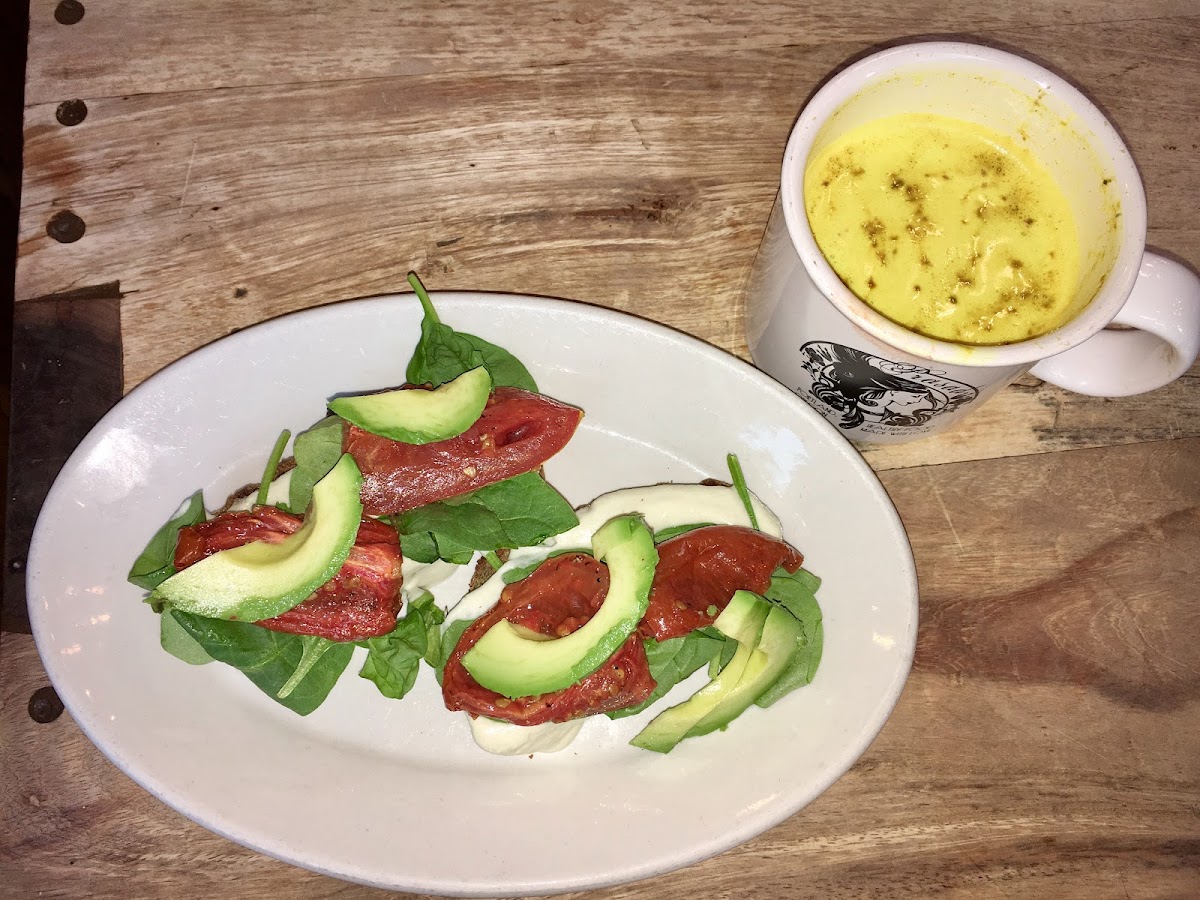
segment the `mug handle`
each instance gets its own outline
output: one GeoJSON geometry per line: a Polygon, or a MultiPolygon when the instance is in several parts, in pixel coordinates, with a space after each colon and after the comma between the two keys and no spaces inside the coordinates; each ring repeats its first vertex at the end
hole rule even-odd
{"type": "Polygon", "coordinates": [[[1174,381],[1190,368],[1200,352],[1200,278],[1188,268],[1175,261],[1151,252],[1145,252],[1137,279],[1128,300],[1113,320],[1113,324],[1128,326],[1132,330],[1103,330],[1069,350],[1042,360],[1030,369],[1031,374],[1053,384],[1081,394],[1106,397],[1128,396],[1153,390],[1174,381]]]}

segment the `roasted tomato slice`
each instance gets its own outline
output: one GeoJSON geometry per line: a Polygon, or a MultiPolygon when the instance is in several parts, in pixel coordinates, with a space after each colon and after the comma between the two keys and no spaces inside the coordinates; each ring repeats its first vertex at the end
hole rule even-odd
{"type": "MultiPolygon", "coordinates": [[[[337,575],[296,607],[279,616],[255,623],[271,630],[296,634],[321,636],[334,641],[354,641],[388,633],[394,628],[401,605],[401,555],[397,533],[392,527],[365,517],[361,522],[355,544],[337,575]]],[[[256,541],[277,542],[301,528],[304,520],[269,506],[257,506],[250,512],[229,512],[203,523],[181,529],[175,552],[175,568],[181,570],[216,552],[256,541]]]]}
{"type": "Polygon", "coordinates": [[[479,685],[461,664],[462,657],[492,625],[502,618],[547,635],[562,637],[582,627],[602,605],[608,586],[608,568],[587,554],[577,553],[550,558],[528,577],[505,588],[497,605],[467,628],[449,658],[442,677],[445,707],[523,725],[560,722],[638,704],[647,699],[655,687],[640,637],[632,635],[599,669],[563,691],[512,700],[479,685]]]}
{"type": "Polygon", "coordinates": [[[639,627],[639,634],[661,641],[680,636],[712,623],[737,590],[742,589],[761,594],[768,588],[772,573],[780,566],[793,573],[803,564],[803,556],[785,542],[746,527],[717,525],[695,529],[658,545],[659,559],[646,613],[639,627]]]}
{"type": "Polygon", "coordinates": [[[510,387],[495,388],[481,417],[464,434],[442,441],[420,445],[407,444],[375,435],[347,423],[342,448],[353,456],[363,475],[362,501],[368,515],[390,515],[455,496],[535,469],[566,446],[582,419],[583,411],[541,395],[510,387]]]}

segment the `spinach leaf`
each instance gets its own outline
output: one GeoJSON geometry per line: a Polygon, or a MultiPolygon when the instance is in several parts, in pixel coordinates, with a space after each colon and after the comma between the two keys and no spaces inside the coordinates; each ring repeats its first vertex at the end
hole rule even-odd
{"type": "MultiPolygon", "coordinates": [[[[502,582],[506,585],[514,583],[525,579],[540,567],[547,560],[543,559],[526,565],[513,568],[503,573],[502,578],[502,582]]],[[[549,555],[546,559],[550,559],[549,555]]]]}
{"type": "Polygon", "coordinates": [[[467,565],[475,555],[471,548],[464,548],[454,542],[451,537],[437,536],[430,532],[414,532],[400,535],[402,553],[405,558],[424,563],[430,563],[442,560],[458,565],[467,565]]]}
{"type": "Polygon", "coordinates": [[[304,637],[272,631],[251,623],[206,618],[168,608],[163,614],[172,616],[208,655],[241,671],[261,690],[273,699],[300,715],[307,715],[322,703],[350,661],[354,647],[352,643],[326,641],[322,638],[304,637]],[[289,684],[302,663],[312,666],[295,683],[289,684]],[[289,687],[290,691],[281,698],[280,693],[289,687]],[[328,647],[320,648],[318,642],[324,642],[328,647]]]}
{"type": "Polygon", "coordinates": [[[821,579],[801,567],[794,573],[788,573],[784,568],[779,568],[772,574],[770,584],[764,594],[767,599],[785,608],[805,626],[819,622],[821,618],[820,608],[815,595],[821,583],[821,579]]]}
{"type": "Polygon", "coordinates": [[[434,666],[438,683],[442,684],[446,662],[464,633],[473,623],[475,619],[460,619],[451,623],[442,634],[440,643],[438,661],[434,666]]]}
{"type": "Polygon", "coordinates": [[[406,371],[406,379],[411,384],[430,384],[437,387],[472,369],[483,365],[482,355],[462,336],[449,327],[429,318],[430,307],[421,326],[422,335],[415,349],[406,371]]]}
{"type": "Polygon", "coordinates": [[[428,597],[428,607],[422,607],[421,616],[426,632],[426,648],[423,658],[427,664],[436,670],[443,669],[452,646],[448,649],[443,646],[441,626],[445,618],[445,613],[438,607],[434,605],[432,596],[427,593],[422,596],[428,597]]]}
{"type": "Polygon", "coordinates": [[[441,322],[424,287],[414,273],[410,273],[408,279],[423,307],[424,315],[421,326],[421,336],[407,368],[406,377],[410,384],[429,383],[436,387],[455,378],[467,371],[482,365],[488,370],[495,386],[511,386],[537,393],[536,383],[524,365],[506,350],[473,335],[459,332],[441,322]]]}
{"type": "Polygon", "coordinates": [[[290,479],[288,508],[297,515],[303,514],[308,506],[314,485],[330,471],[342,454],[342,418],[331,415],[296,436],[293,445],[293,456],[296,462],[290,479]]]}
{"type": "Polygon", "coordinates": [[[146,590],[153,590],[175,572],[174,557],[179,530],[183,527],[198,524],[206,520],[202,492],[198,491],[190,497],[185,506],[156,532],[132,566],[127,576],[129,582],[146,590]]]}
{"type": "Polygon", "coordinates": [[[300,636],[302,644],[301,658],[292,674],[276,694],[277,699],[283,700],[287,698],[304,679],[329,649],[336,645],[332,642],[317,636],[307,635],[300,636]]]}
{"type": "Polygon", "coordinates": [[[404,558],[423,563],[432,563],[439,559],[437,543],[430,532],[415,532],[410,534],[400,534],[401,551],[404,558]]]}
{"type": "Polygon", "coordinates": [[[456,563],[471,551],[485,551],[535,545],[578,524],[576,514],[568,502],[536,472],[529,472],[479,489],[472,493],[425,505],[395,517],[403,546],[406,539],[414,542],[414,547],[427,552],[430,540],[436,545],[440,557],[456,563]],[[407,536],[423,534],[431,537],[411,538],[407,536]]]}
{"type": "Polygon", "coordinates": [[[506,571],[502,576],[502,582],[506,585],[521,581],[530,575],[549,559],[566,554],[581,553],[592,555],[591,549],[575,548],[566,548],[552,551],[543,559],[506,571]]]}
{"type": "Polygon", "coordinates": [[[160,644],[163,649],[177,658],[191,665],[202,665],[214,660],[205,650],[178,621],[170,612],[163,612],[160,616],[160,644]]]}
{"type": "Polygon", "coordinates": [[[653,538],[655,544],[659,544],[685,533],[704,527],[708,527],[714,523],[692,523],[665,528],[655,532],[653,538]]]}
{"type": "Polygon", "coordinates": [[[426,592],[411,603],[405,616],[399,620],[391,633],[358,643],[369,651],[359,676],[373,682],[383,695],[392,699],[400,699],[410,691],[415,682],[421,660],[436,668],[444,663],[441,653],[440,625],[444,619],[444,612],[434,604],[432,595],[426,592]]]}
{"type": "Polygon", "coordinates": [[[509,386],[519,388],[534,393],[538,392],[537,384],[527,369],[519,360],[506,350],[472,334],[459,332],[459,336],[467,341],[482,358],[482,363],[492,377],[494,386],[509,386]]]}
{"type": "Polygon", "coordinates": [[[612,720],[639,713],[660,699],[677,684],[714,659],[719,657],[725,645],[732,645],[736,650],[736,642],[726,638],[714,629],[701,628],[679,637],[660,642],[651,638],[644,641],[651,674],[658,685],[647,700],[638,705],[606,713],[612,720]]]}
{"type": "Polygon", "coordinates": [[[819,665],[823,649],[823,630],[822,615],[815,593],[820,584],[820,578],[801,568],[793,575],[780,568],[772,576],[770,587],[765,593],[767,599],[789,611],[800,623],[803,633],[786,667],[779,677],[756,701],[757,706],[766,708],[790,692],[811,682],[819,665]]]}
{"type": "Polygon", "coordinates": [[[474,555],[474,549],[458,542],[452,535],[440,534],[431,534],[437,545],[438,558],[456,565],[465,565],[471,562],[474,555]]]}

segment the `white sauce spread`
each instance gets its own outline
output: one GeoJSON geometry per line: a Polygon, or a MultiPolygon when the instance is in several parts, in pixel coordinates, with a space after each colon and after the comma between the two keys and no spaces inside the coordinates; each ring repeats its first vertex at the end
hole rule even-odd
{"type": "Polygon", "coordinates": [[[404,558],[402,562],[402,592],[407,599],[418,597],[423,591],[431,589],[459,571],[461,567],[440,559],[428,564],[404,558]]]}
{"type": "MultiPolygon", "coordinates": [[[[292,469],[272,481],[268,490],[267,504],[274,505],[287,502],[289,495],[290,484],[292,469]]],[[[230,507],[230,511],[250,511],[257,502],[257,491],[233,503],[230,507]]]]}
{"type": "Polygon", "coordinates": [[[581,718],[562,723],[546,723],[529,726],[519,726],[485,717],[469,717],[473,737],[478,746],[496,755],[525,755],[537,752],[548,753],[560,751],[569,745],[580,731],[585,720],[581,718]]]}
{"type": "MultiPolygon", "coordinates": [[[[535,547],[514,549],[508,561],[487,582],[468,594],[446,615],[446,626],[456,620],[477,618],[497,604],[504,586],[503,575],[510,570],[544,560],[553,550],[578,548],[590,551],[592,536],[606,522],[616,516],[628,513],[641,513],[652,532],[683,525],[704,523],[749,526],[749,520],[742,502],[734,488],[720,485],[680,484],[661,484],[617,490],[603,495],[578,510],[579,525],[535,547]]],[[[584,719],[536,726],[521,726],[480,717],[471,720],[472,736],[484,751],[505,755],[558,751],[565,748],[579,732],[584,719]]],[[[782,527],[777,517],[752,494],[752,501],[760,532],[782,539],[782,527]]]]}

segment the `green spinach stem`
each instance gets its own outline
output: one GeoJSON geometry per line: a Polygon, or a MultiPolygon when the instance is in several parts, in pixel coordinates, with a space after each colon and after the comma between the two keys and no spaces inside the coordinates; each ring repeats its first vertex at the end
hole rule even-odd
{"type": "Polygon", "coordinates": [[[426,318],[435,324],[440,324],[440,320],[437,315],[430,298],[426,290],[415,272],[409,272],[407,278],[409,283],[418,297],[423,309],[426,318]]]}
{"type": "Polygon", "coordinates": [[[751,525],[755,530],[759,530],[759,525],[743,472],[736,454],[730,453],[727,457],[727,462],[734,486],[747,512],[751,525]]]}
{"type": "Polygon", "coordinates": [[[290,430],[284,429],[279,436],[270,455],[261,480],[256,500],[257,505],[263,505],[267,503],[271,482],[275,479],[277,470],[285,447],[291,436],[290,430]]]}

